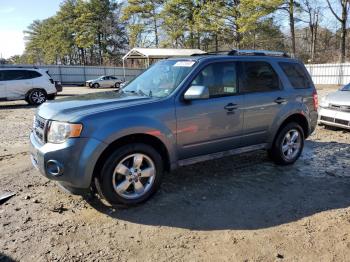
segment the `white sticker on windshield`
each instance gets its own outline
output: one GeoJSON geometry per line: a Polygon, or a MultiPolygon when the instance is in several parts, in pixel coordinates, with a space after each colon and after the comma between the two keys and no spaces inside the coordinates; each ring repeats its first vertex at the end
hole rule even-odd
{"type": "Polygon", "coordinates": [[[195,63],[195,61],[179,61],[177,62],[172,66],[177,67],[192,67],[195,63]]]}

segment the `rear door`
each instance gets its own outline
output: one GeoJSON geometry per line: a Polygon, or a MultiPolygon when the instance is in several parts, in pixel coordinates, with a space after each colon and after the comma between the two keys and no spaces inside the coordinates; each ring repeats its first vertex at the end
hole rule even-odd
{"type": "Polygon", "coordinates": [[[0,99],[2,99],[6,98],[6,80],[5,82],[4,77],[5,73],[4,70],[0,70],[0,99]]]}
{"type": "Polygon", "coordinates": [[[6,95],[9,100],[12,100],[25,98],[25,96],[28,92],[28,91],[32,89],[33,85],[32,86],[33,81],[32,81],[30,73],[26,70],[4,70],[6,71],[5,75],[6,87],[6,95]]]}
{"type": "Polygon", "coordinates": [[[243,140],[244,146],[254,145],[264,143],[266,142],[269,130],[280,111],[287,102],[280,79],[272,65],[266,61],[247,61],[239,63],[240,71],[240,91],[244,96],[244,104],[243,108],[244,114],[244,130],[245,136],[243,140]]]}

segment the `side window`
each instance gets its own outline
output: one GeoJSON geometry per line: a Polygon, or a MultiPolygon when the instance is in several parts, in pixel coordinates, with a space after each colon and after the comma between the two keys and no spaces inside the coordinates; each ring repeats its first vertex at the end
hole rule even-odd
{"type": "Polygon", "coordinates": [[[4,70],[4,80],[7,81],[16,80],[20,80],[27,79],[27,75],[25,70],[4,70]]]}
{"type": "Polygon", "coordinates": [[[4,81],[4,77],[5,71],[2,71],[1,69],[0,74],[0,81],[4,81]]]}
{"type": "Polygon", "coordinates": [[[237,87],[236,63],[232,62],[224,62],[220,63],[214,63],[209,65],[202,70],[196,77],[192,82],[191,85],[199,85],[208,87],[209,91],[209,94],[211,98],[226,96],[234,95],[238,92],[237,87]]]}
{"type": "Polygon", "coordinates": [[[279,78],[277,74],[269,63],[265,62],[261,62],[257,61],[258,62],[241,62],[242,74],[240,85],[240,92],[244,93],[259,92],[263,92],[272,91],[280,89],[280,82],[279,78]]]}
{"type": "Polygon", "coordinates": [[[295,89],[304,89],[309,88],[311,84],[307,75],[304,68],[299,64],[298,63],[294,63],[280,62],[279,64],[284,72],[288,78],[290,82],[295,89]]]}

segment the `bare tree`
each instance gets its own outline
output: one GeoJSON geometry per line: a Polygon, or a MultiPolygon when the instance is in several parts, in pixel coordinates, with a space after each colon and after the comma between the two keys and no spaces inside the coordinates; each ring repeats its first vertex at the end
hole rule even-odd
{"type": "Polygon", "coordinates": [[[307,17],[307,21],[303,21],[308,24],[310,32],[310,46],[309,48],[310,52],[310,56],[311,62],[315,60],[316,49],[317,45],[317,36],[319,24],[319,20],[321,8],[316,0],[303,0],[302,3],[303,4],[302,8],[305,13],[306,13],[307,17]]]}
{"type": "Polygon", "coordinates": [[[346,43],[347,27],[346,29],[347,24],[349,9],[350,4],[350,0],[336,0],[341,6],[341,15],[337,14],[334,7],[335,4],[332,5],[329,0],[326,0],[329,8],[332,13],[335,17],[341,24],[341,51],[341,63],[345,63],[346,51],[346,43]]]}

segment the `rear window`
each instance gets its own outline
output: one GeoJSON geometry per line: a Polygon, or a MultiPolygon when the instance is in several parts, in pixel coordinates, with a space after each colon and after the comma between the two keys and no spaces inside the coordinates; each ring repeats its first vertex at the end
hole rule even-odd
{"type": "Polygon", "coordinates": [[[287,76],[292,86],[296,89],[303,89],[310,88],[311,84],[308,76],[304,69],[300,64],[296,63],[294,63],[280,62],[279,64],[284,72],[287,76]]]}

